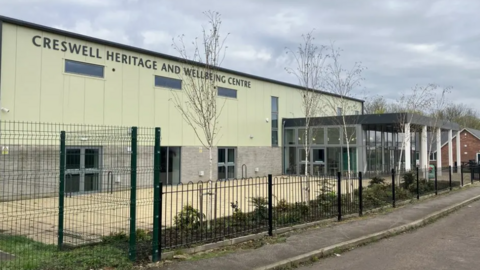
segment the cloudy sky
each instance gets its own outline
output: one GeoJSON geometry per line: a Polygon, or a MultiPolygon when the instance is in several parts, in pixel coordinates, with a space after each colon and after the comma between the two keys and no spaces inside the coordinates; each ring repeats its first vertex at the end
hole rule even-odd
{"type": "MultiPolygon", "coordinates": [[[[11,17],[169,54],[178,55],[171,45],[171,38],[183,34],[188,41],[200,35],[201,27],[206,21],[202,11],[213,10],[220,12],[223,20],[222,31],[230,34],[227,40],[228,50],[223,67],[296,84],[296,78],[286,73],[285,68],[291,64],[285,56],[285,47],[294,48],[301,40],[301,35],[315,29],[314,34],[319,44],[328,44],[332,40],[343,49],[341,61],[347,67],[360,60],[367,69],[363,74],[365,79],[363,86],[370,95],[380,95],[393,100],[416,84],[434,83],[453,87],[450,101],[464,103],[475,108],[480,104],[480,36],[478,11],[480,7],[480,1],[474,0],[334,0],[234,0],[228,1],[210,0],[12,0],[0,0],[0,14],[11,17]]],[[[355,97],[365,98],[363,91],[356,90],[355,97]]]]}

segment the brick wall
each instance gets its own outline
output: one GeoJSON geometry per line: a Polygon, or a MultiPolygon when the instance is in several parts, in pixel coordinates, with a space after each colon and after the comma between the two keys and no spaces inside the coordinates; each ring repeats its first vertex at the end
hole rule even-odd
{"type": "MultiPolygon", "coordinates": [[[[466,162],[471,159],[476,160],[476,155],[480,150],[480,140],[478,139],[470,133],[466,131],[462,131],[460,135],[460,142],[461,162],[466,162]]],[[[442,162],[442,167],[449,167],[448,160],[448,144],[446,144],[441,148],[442,162]]],[[[455,136],[452,140],[453,164],[454,165],[457,160],[456,143],[456,139],[455,136]]],[[[430,163],[436,165],[436,161],[430,163]]]]}

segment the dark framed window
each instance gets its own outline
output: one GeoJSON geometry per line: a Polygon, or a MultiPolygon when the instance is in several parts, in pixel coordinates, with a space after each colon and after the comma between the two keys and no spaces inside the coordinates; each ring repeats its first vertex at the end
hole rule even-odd
{"type": "Polygon", "coordinates": [[[272,96],[271,99],[271,129],[272,127],[271,132],[272,132],[271,136],[271,140],[272,146],[278,146],[278,97],[276,97],[272,96]]]}
{"type": "Polygon", "coordinates": [[[218,164],[217,162],[218,170],[218,179],[220,180],[224,180],[231,179],[235,178],[236,162],[235,163],[236,157],[236,149],[234,148],[218,148],[218,164]]]}
{"type": "Polygon", "coordinates": [[[66,147],[66,157],[65,161],[66,165],[65,178],[65,192],[72,194],[79,194],[91,192],[97,192],[101,191],[101,173],[102,169],[101,164],[102,153],[100,148],[94,147],[66,147]]]}
{"type": "Polygon", "coordinates": [[[89,76],[101,78],[104,78],[104,66],[93,64],[81,62],[70,60],[65,60],[65,72],[75,74],[89,76]]]}
{"type": "Polygon", "coordinates": [[[178,79],[176,79],[165,77],[159,76],[155,76],[155,86],[181,90],[182,88],[182,81],[178,79]]]}
{"type": "Polygon", "coordinates": [[[341,107],[337,107],[337,116],[342,116],[343,113],[343,109],[341,107]]]}
{"type": "Polygon", "coordinates": [[[218,96],[228,97],[233,98],[237,98],[237,90],[226,88],[221,87],[217,87],[218,96]]]}

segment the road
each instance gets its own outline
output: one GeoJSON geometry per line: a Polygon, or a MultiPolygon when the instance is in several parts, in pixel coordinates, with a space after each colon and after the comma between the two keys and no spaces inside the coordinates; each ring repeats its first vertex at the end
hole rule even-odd
{"type": "Polygon", "coordinates": [[[409,269],[435,270],[448,269],[480,269],[480,201],[477,201],[425,227],[352,250],[339,255],[320,260],[312,265],[297,268],[303,270],[326,269],[353,269],[357,270],[384,269],[392,270],[409,269]]]}

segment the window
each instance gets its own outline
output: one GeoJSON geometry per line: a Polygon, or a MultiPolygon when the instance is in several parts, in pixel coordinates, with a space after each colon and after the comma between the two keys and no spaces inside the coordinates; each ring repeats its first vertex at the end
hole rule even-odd
{"type": "Polygon", "coordinates": [[[104,76],[104,66],[86,63],[75,61],[69,60],[65,60],[65,72],[68,73],[83,75],[96,77],[103,78],[104,76]]]}
{"type": "Polygon", "coordinates": [[[343,110],[341,107],[337,107],[337,116],[342,116],[343,110]]]}
{"type": "Polygon", "coordinates": [[[278,97],[273,97],[272,95],[271,100],[271,115],[272,131],[271,129],[272,135],[271,133],[272,137],[271,138],[272,146],[278,146],[278,97]]]}
{"type": "Polygon", "coordinates": [[[65,184],[65,192],[70,194],[75,193],[81,193],[99,191],[101,187],[100,182],[100,175],[101,167],[100,160],[101,152],[99,148],[72,148],[66,148],[66,161],[65,184]]]}
{"type": "Polygon", "coordinates": [[[181,147],[161,147],[161,166],[160,171],[163,184],[170,185],[176,185],[180,184],[180,175],[181,153],[181,147]]]}
{"type": "Polygon", "coordinates": [[[320,145],[324,144],[324,128],[312,128],[311,134],[312,140],[312,142],[311,143],[315,145],[320,145]]]}
{"type": "Polygon", "coordinates": [[[231,179],[235,178],[235,149],[233,148],[218,148],[218,179],[220,180],[224,180],[231,179]]]}
{"type": "Polygon", "coordinates": [[[347,144],[346,143],[347,138],[349,142],[349,145],[354,144],[356,144],[356,128],[354,127],[346,127],[346,133],[345,135],[345,130],[342,129],[343,132],[344,130],[344,133],[342,137],[343,139],[343,144],[347,144]]]}
{"type": "Polygon", "coordinates": [[[159,76],[155,76],[155,86],[181,90],[182,88],[182,81],[177,79],[170,78],[159,76]]]}
{"type": "Polygon", "coordinates": [[[436,161],[437,155],[436,151],[435,153],[431,153],[430,156],[430,161],[436,161]]]}
{"type": "Polygon", "coordinates": [[[217,87],[218,95],[219,96],[221,96],[233,98],[237,98],[237,90],[226,88],[221,87],[217,87]]]}
{"type": "Polygon", "coordinates": [[[355,115],[359,115],[359,111],[357,109],[355,112],[355,115]]]}
{"type": "Polygon", "coordinates": [[[340,128],[336,127],[332,128],[327,128],[327,132],[328,144],[339,144],[341,143],[340,138],[340,128]]]}

